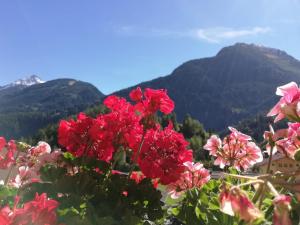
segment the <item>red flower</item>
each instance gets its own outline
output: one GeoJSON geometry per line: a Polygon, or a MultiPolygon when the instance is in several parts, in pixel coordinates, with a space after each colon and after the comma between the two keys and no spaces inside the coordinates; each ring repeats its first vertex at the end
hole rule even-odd
{"type": "Polygon", "coordinates": [[[144,93],[145,97],[144,105],[148,113],[154,113],[159,110],[165,114],[167,114],[171,113],[174,109],[174,103],[169,97],[167,94],[166,90],[156,90],[148,88],[146,88],[144,93]]]}
{"type": "Polygon", "coordinates": [[[0,210],[0,224],[3,225],[10,225],[12,222],[11,213],[12,213],[10,208],[7,206],[1,209],[0,210]]]}
{"type": "Polygon", "coordinates": [[[52,225],[56,224],[57,218],[56,213],[56,209],[58,205],[58,201],[52,200],[47,199],[47,195],[44,193],[40,195],[36,194],[35,199],[29,202],[25,203],[23,208],[19,209],[16,210],[14,218],[14,224],[28,224],[43,225],[47,224],[52,225]]]}
{"type": "Polygon", "coordinates": [[[7,143],[5,139],[6,138],[0,137],[0,169],[6,169],[10,167],[15,161],[14,155],[17,150],[17,147],[14,141],[12,140],[7,143]]]}
{"type": "Polygon", "coordinates": [[[167,91],[162,89],[158,90],[150,89],[151,88],[146,88],[144,92],[144,97],[143,99],[143,94],[140,88],[138,86],[138,88],[131,91],[130,94],[130,98],[138,104],[135,105],[135,109],[145,116],[149,116],[154,114],[158,111],[160,111],[165,114],[167,114],[171,113],[174,109],[174,103],[167,94],[167,91]]]}
{"type": "Polygon", "coordinates": [[[143,95],[142,91],[140,87],[136,87],[138,88],[132,90],[129,95],[131,100],[136,102],[140,102],[142,100],[143,96],[143,95]]]}
{"type": "Polygon", "coordinates": [[[94,127],[95,124],[101,128],[104,124],[104,121],[96,120],[86,116],[84,113],[80,113],[77,118],[77,121],[72,120],[68,121],[61,121],[59,126],[58,135],[58,141],[60,145],[64,146],[67,150],[73,154],[78,157],[84,156],[96,157],[101,160],[107,161],[111,160],[112,156],[114,150],[109,138],[106,139],[107,133],[103,133],[99,134],[98,129],[96,135],[94,127]]]}
{"type": "Polygon", "coordinates": [[[142,173],[137,171],[133,171],[130,177],[130,179],[134,180],[136,183],[137,184],[138,184],[145,178],[147,177],[142,173]]]}
{"type": "Polygon", "coordinates": [[[16,207],[19,201],[18,195],[15,200],[15,204],[13,210],[12,210],[7,206],[0,210],[0,224],[7,225],[32,225],[30,224],[39,225],[57,225],[57,220],[56,209],[58,205],[58,201],[47,199],[47,195],[44,193],[40,195],[36,194],[35,199],[31,201],[24,204],[23,208],[18,208],[16,207]]]}
{"type": "MultiPolygon", "coordinates": [[[[100,115],[97,119],[97,121],[103,121],[101,122],[103,124],[101,128],[102,132],[106,132],[111,140],[114,147],[116,152],[120,146],[126,148],[132,145],[137,141],[138,137],[142,135],[143,129],[140,124],[141,116],[137,114],[135,108],[128,102],[125,99],[114,96],[110,96],[103,102],[111,109],[110,113],[104,115],[100,115]]],[[[99,129],[99,125],[97,125],[96,130],[99,129]]],[[[97,135],[97,132],[94,133],[97,135]]]]}
{"type": "MultiPolygon", "coordinates": [[[[145,176],[152,179],[159,178],[161,184],[168,184],[176,181],[179,179],[180,175],[185,169],[184,163],[192,160],[192,150],[187,150],[188,142],[184,138],[182,134],[180,134],[173,130],[169,126],[163,130],[156,130],[152,129],[147,131],[144,140],[138,159],[138,163],[141,170],[145,176]]],[[[136,146],[134,149],[135,153],[133,157],[135,157],[140,146],[136,146]]]]}
{"type": "Polygon", "coordinates": [[[126,100],[126,99],[118,97],[119,96],[112,95],[110,96],[109,96],[105,99],[103,103],[104,103],[104,105],[112,111],[124,110],[126,108],[130,105],[126,100]]]}

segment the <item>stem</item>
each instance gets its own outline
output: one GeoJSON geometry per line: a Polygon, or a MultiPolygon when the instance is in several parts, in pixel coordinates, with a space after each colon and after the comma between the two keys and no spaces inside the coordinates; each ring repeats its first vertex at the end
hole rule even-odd
{"type": "Polygon", "coordinates": [[[269,173],[271,165],[273,151],[274,147],[272,146],[271,148],[270,155],[267,168],[267,173],[269,173]]]}
{"type": "Polygon", "coordinates": [[[238,185],[233,187],[234,188],[238,188],[244,186],[255,184],[260,183],[264,183],[264,181],[262,180],[254,180],[244,183],[238,185]]]}
{"type": "Polygon", "coordinates": [[[271,191],[275,196],[279,196],[279,193],[271,183],[267,181],[267,185],[271,191]]]}
{"type": "Polygon", "coordinates": [[[248,176],[238,175],[233,174],[223,173],[223,175],[228,176],[230,176],[238,179],[242,179],[255,180],[259,180],[257,179],[258,177],[257,176],[253,177],[248,176]]]}
{"type": "Polygon", "coordinates": [[[260,196],[262,192],[263,188],[263,184],[260,184],[255,194],[252,199],[253,203],[256,203],[260,196]]]}
{"type": "Polygon", "coordinates": [[[145,137],[145,133],[144,131],[141,142],[139,146],[138,152],[137,152],[133,161],[133,163],[131,167],[128,175],[128,179],[130,179],[130,177],[134,169],[134,167],[138,159],[138,157],[142,148],[144,141],[145,137]]]}
{"type": "MultiPolygon", "coordinates": [[[[265,195],[265,191],[267,184],[269,187],[269,183],[271,184],[269,181],[265,180],[264,184],[262,186],[260,194],[262,194],[259,197],[259,208],[261,208],[263,201],[263,199],[265,195]]],[[[271,147],[270,156],[268,162],[267,171],[265,172],[269,175],[270,174],[270,170],[271,166],[272,158],[274,146],[271,147]]],[[[274,189],[273,185],[272,184],[273,189],[274,189]]]]}
{"type": "Polygon", "coordinates": [[[262,185],[262,189],[261,194],[259,197],[259,203],[258,206],[259,204],[259,209],[261,209],[263,201],[264,196],[265,196],[266,182],[262,185]]]}

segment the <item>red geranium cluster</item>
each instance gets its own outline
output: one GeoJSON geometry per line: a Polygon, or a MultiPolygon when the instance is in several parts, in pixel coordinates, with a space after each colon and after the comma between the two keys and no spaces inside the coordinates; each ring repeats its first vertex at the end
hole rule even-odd
{"type": "Polygon", "coordinates": [[[104,105],[111,111],[108,114],[100,115],[96,118],[91,118],[82,113],[78,115],[77,120],[61,121],[59,128],[59,143],[63,146],[70,152],[79,157],[84,155],[94,157],[108,162],[112,159],[113,153],[117,151],[120,147],[127,148],[136,145],[136,141],[140,140],[143,133],[143,125],[141,121],[145,118],[145,115],[152,115],[159,110],[168,113],[172,111],[174,107],[173,101],[169,98],[164,90],[158,90],[146,89],[145,94],[145,99],[143,99],[143,94],[139,88],[131,92],[132,99],[138,102],[134,105],[122,98],[113,95],[108,97],[104,101],[104,105]]]}
{"type": "Polygon", "coordinates": [[[135,154],[140,154],[139,155],[138,160],[138,164],[142,172],[148,177],[153,179],[156,178],[160,178],[160,182],[163,184],[168,184],[174,182],[179,179],[180,175],[185,169],[184,163],[192,160],[192,150],[187,150],[188,142],[184,139],[183,135],[178,133],[172,129],[170,125],[163,130],[156,129],[152,129],[148,130],[145,136],[144,142],[141,149],[139,153],[138,152],[138,146],[134,147],[135,154]]]}
{"type": "Polygon", "coordinates": [[[115,96],[110,96],[104,100],[104,104],[111,112],[101,115],[94,119],[89,117],[82,113],[78,116],[77,120],[61,121],[59,128],[59,143],[76,156],[91,156],[108,162],[112,160],[113,154],[121,148],[131,153],[132,157],[133,163],[137,162],[144,175],[152,179],[159,178],[161,183],[166,184],[176,181],[181,173],[184,171],[184,163],[188,161],[192,161],[192,151],[187,149],[188,144],[182,135],[173,130],[171,126],[161,130],[160,126],[155,119],[155,113],[158,111],[167,114],[172,112],[174,108],[174,102],[170,99],[165,90],[161,90],[145,89],[144,94],[139,87],[130,93],[130,97],[134,104],[123,98],[115,96]]]}
{"type": "Polygon", "coordinates": [[[22,208],[16,208],[19,201],[19,197],[16,197],[15,205],[12,210],[9,206],[3,207],[5,208],[0,209],[0,224],[7,225],[32,225],[30,224],[39,225],[53,225],[57,224],[56,208],[58,207],[58,201],[48,199],[46,194],[44,193],[40,195],[36,194],[35,199],[29,202],[26,202],[22,208]]]}

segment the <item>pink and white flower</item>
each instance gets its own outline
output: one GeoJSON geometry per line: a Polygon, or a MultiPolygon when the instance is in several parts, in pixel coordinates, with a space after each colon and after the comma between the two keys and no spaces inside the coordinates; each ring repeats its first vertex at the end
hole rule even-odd
{"type": "Polygon", "coordinates": [[[171,198],[175,199],[179,197],[186,191],[195,188],[200,188],[206,183],[210,180],[210,176],[209,171],[205,169],[201,163],[185,162],[184,164],[186,169],[185,170],[177,181],[168,185],[168,193],[170,194],[171,198]]]}
{"type": "Polygon", "coordinates": [[[276,145],[277,150],[291,158],[294,158],[295,153],[299,150],[300,146],[300,123],[290,123],[288,124],[288,128],[286,131],[286,137],[282,139],[276,141],[275,145],[276,145]]]}
{"type": "Polygon", "coordinates": [[[278,86],[276,93],[277,95],[282,96],[279,101],[270,111],[267,115],[268,116],[276,116],[274,122],[277,122],[281,120],[286,117],[287,118],[294,121],[299,121],[300,119],[300,101],[299,103],[300,97],[300,90],[295,82],[291,82],[287,84],[279,87],[278,86]]]}
{"type": "Polygon", "coordinates": [[[223,139],[223,143],[216,135],[212,135],[209,140],[208,138],[207,144],[203,148],[210,151],[210,155],[217,157],[214,162],[215,165],[219,165],[221,169],[227,166],[232,166],[239,170],[243,169],[244,171],[254,164],[263,160],[263,157],[260,148],[252,141],[251,137],[242,133],[238,131],[232,127],[228,127],[231,133],[223,139]]]}

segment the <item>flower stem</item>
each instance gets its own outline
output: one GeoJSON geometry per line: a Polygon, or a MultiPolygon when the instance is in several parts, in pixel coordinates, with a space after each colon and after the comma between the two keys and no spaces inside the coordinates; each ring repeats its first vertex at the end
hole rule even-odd
{"type": "Polygon", "coordinates": [[[259,177],[255,176],[253,177],[248,176],[240,175],[225,173],[223,173],[223,175],[233,177],[238,179],[242,179],[255,180],[259,180],[257,178],[259,177]]]}
{"type": "Polygon", "coordinates": [[[268,181],[267,180],[267,185],[270,190],[275,196],[279,196],[279,193],[272,184],[268,181]]]}
{"type": "Polygon", "coordinates": [[[144,141],[145,137],[145,133],[144,131],[141,142],[139,146],[138,151],[135,156],[133,162],[132,166],[131,167],[128,175],[128,179],[130,179],[130,177],[134,169],[136,162],[137,164],[138,157],[142,148],[144,141]]]}
{"type": "Polygon", "coordinates": [[[264,181],[262,180],[254,180],[244,183],[238,185],[233,187],[234,188],[238,188],[244,186],[255,184],[260,183],[264,183],[264,181]]]}
{"type": "Polygon", "coordinates": [[[270,155],[268,163],[267,170],[266,172],[269,173],[270,171],[271,164],[273,152],[274,146],[272,146],[270,151],[270,155]]]}

